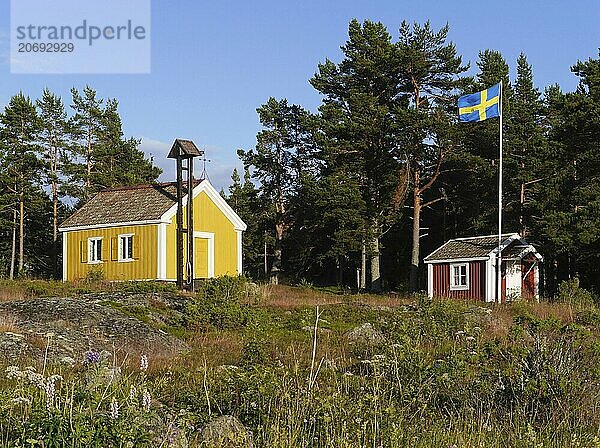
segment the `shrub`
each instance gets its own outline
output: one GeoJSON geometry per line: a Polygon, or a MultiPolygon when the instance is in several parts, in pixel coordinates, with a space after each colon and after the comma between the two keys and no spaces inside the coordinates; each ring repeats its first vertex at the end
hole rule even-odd
{"type": "Polygon", "coordinates": [[[579,286],[579,278],[563,281],[559,284],[557,302],[566,303],[579,307],[591,306],[595,302],[593,294],[585,289],[579,286]]]}
{"type": "Polygon", "coordinates": [[[249,321],[252,311],[251,307],[241,304],[247,295],[247,279],[243,276],[224,276],[203,281],[195,295],[187,300],[184,313],[187,326],[193,328],[210,326],[219,329],[233,329],[245,326],[249,321]]]}
{"type": "Polygon", "coordinates": [[[84,279],[84,283],[91,284],[101,282],[104,278],[104,273],[102,267],[98,267],[94,266],[87,272],[84,279]]]}

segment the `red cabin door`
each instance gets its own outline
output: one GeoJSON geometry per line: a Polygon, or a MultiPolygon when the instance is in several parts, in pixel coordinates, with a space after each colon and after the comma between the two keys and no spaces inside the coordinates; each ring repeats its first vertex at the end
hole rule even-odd
{"type": "Polygon", "coordinates": [[[529,299],[535,297],[535,269],[537,269],[536,262],[532,260],[528,260],[524,259],[521,264],[522,272],[522,297],[529,299]]]}

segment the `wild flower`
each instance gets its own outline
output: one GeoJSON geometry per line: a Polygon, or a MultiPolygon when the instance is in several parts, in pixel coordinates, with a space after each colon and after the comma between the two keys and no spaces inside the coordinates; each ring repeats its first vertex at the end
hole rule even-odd
{"type": "Polygon", "coordinates": [[[60,359],[60,361],[61,363],[68,366],[68,367],[72,367],[74,366],[76,362],[75,359],[69,356],[65,356],[60,359]]]}
{"type": "Polygon", "coordinates": [[[36,372],[34,368],[27,368],[25,373],[28,380],[30,384],[35,385],[42,390],[45,386],[44,379],[43,375],[36,372]]]}
{"type": "Polygon", "coordinates": [[[129,396],[129,400],[132,401],[136,398],[137,394],[137,390],[135,386],[133,385],[131,385],[130,388],[129,396]]]}
{"type": "Polygon", "coordinates": [[[118,402],[115,397],[113,397],[110,406],[110,417],[113,421],[119,417],[119,406],[118,402]]]}
{"type": "Polygon", "coordinates": [[[47,380],[45,388],[46,396],[46,406],[48,410],[51,410],[53,406],[55,393],[55,386],[54,381],[47,380]]]}
{"type": "Polygon", "coordinates": [[[91,364],[98,363],[100,360],[100,355],[99,353],[95,351],[90,350],[85,352],[84,357],[84,363],[87,364],[91,364]]]}
{"type": "Polygon", "coordinates": [[[26,373],[15,366],[8,366],[5,371],[6,371],[6,375],[7,379],[13,380],[18,379],[23,379],[26,377],[26,373]]]}
{"type": "Polygon", "coordinates": [[[148,390],[146,389],[144,389],[142,396],[142,406],[145,411],[149,411],[150,410],[151,400],[151,396],[148,390]]]}
{"type": "Polygon", "coordinates": [[[29,398],[23,397],[17,397],[10,400],[11,404],[16,406],[20,405],[24,405],[27,406],[31,404],[31,400],[29,398]]]}
{"type": "Polygon", "coordinates": [[[148,368],[148,359],[147,355],[143,354],[142,356],[141,354],[140,365],[140,369],[142,372],[146,372],[148,368]]]}

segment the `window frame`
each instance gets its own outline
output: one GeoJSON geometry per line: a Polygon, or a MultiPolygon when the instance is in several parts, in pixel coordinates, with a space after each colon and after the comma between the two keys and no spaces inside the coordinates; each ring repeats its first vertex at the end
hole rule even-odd
{"type": "MultiPolygon", "coordinates": [[[[458,263],[450,263],[450,276],[449,280],[450,284],[449,286],[451,291],[469,290],[470,283],[469,272],[469,267],[470,263],[466,262],[460,262],[458,263]],[[464,275],[465,280],[465,284],[454,284],[455,277],[453,272],[455,268],[461,268],[464,267],[465,271],[465,275],[464,275]]],[[[459,272],[459,281],[463,277],[462,273],[459,272]]]]}
{"type": "Polygon", "coordinates": [[[135,261],[135,258],[133,256],[134,252],[133,248],[134,240],[134,233],[129,233],[125,234],[118,234],[118,262],[128,262],[135,261]],[[123,243],[126,239],[128,242],[126,245],[128,249],[127,252],[131,254],[131,257],[125,258],[123,256],[123,243]]]}
{"type": "Polygon", "coordinates": [[[90,237],[86,240],[88,240],[88,259],[87,264],[103,264],[102,255],[102,245],[103,237],[90,237]],[[95,247],[92,249],[92,245],[95,247]]]}

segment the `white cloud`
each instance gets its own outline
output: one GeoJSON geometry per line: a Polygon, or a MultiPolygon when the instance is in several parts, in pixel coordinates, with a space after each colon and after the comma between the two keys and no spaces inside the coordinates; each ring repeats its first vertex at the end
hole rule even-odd
{"type": "Polygon", "coordinates": [[[139,148],[145,153],[148,158],[152,158],[155,165],[161,168],[163,172],[159,178],[160,181],[171,181],[175,179],[176,175],[175,161],[167,158],[168,153],[171,147],[171,144],[145,137],[142,137],[139,148]]]}

